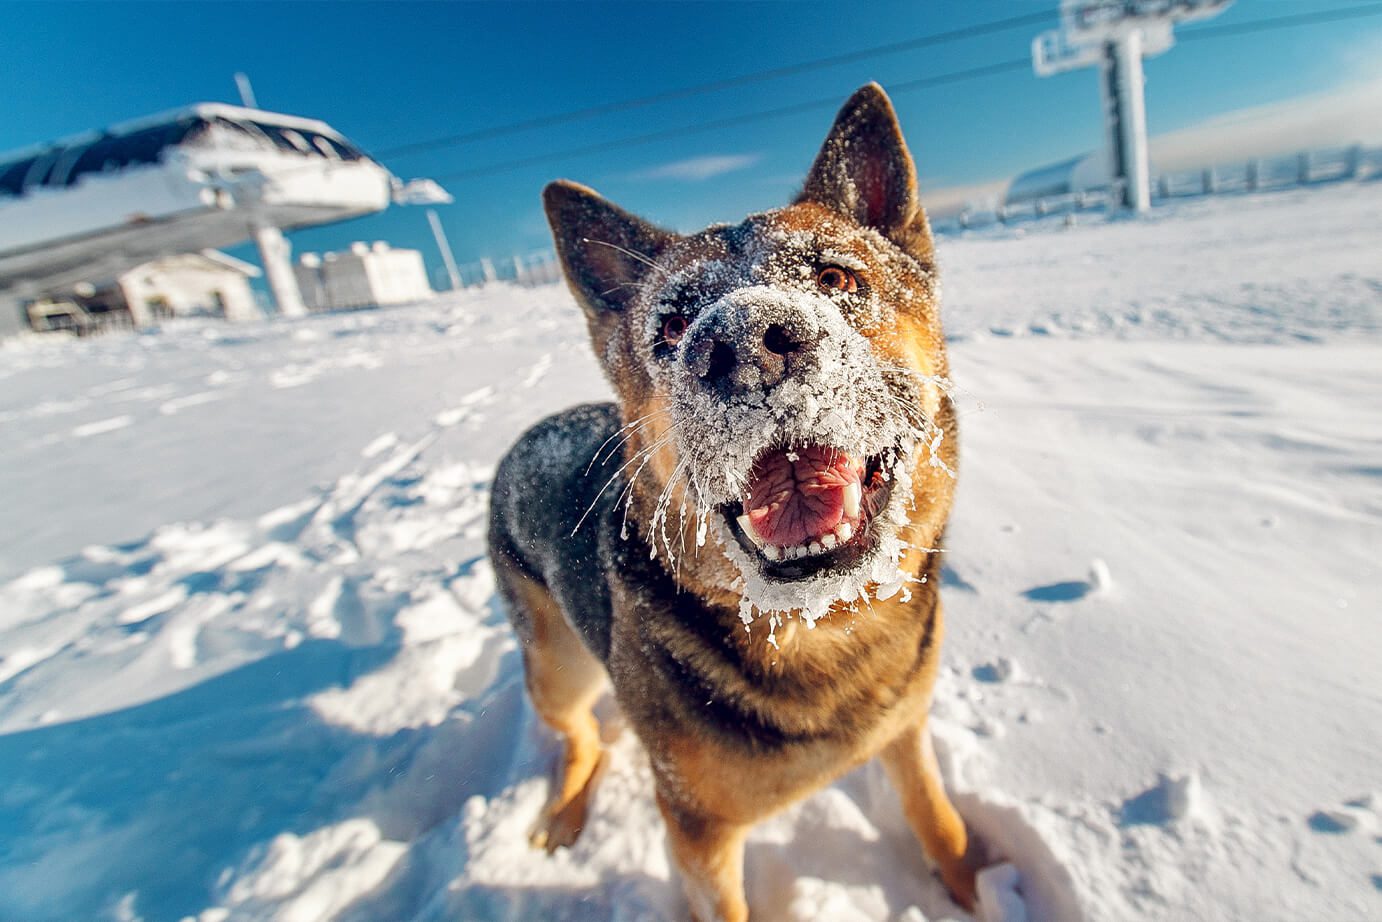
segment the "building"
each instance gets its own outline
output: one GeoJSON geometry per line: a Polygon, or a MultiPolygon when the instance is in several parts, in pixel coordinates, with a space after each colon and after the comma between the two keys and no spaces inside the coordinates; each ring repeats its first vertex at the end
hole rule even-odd
{"type": "Polygon", "coordinates": [[[261,316],[248,280],[262,274],[257,267],[214,250],[156,258],[104,281],[78,283],[66,289],[49,290],[26,306],[30,328],[41,332],[62,329],[85,333],[123,327],[148,327],[170,317],[213,316],[235,321],[255,319],[261,316]]]}
{"type": "Polygon", "coordinates": [[[96,280],[122,277],[134,267],[174,254],[233,245],[250,238],[258,244],[267,282],[281,314],[303,313],[284,231],[342,220],[383,210],[391,202],[393,176],[323,121],[210,102],[190,106],[0,156],[0,336],[23,328],[24,305],[96,280]]]}
{"type": "Polygon", "coordinates": [[[299,289],[308,308],[314,310],[334,310],[397,305],[430,299],[435,295],[429,283],[421,252],[416,250],[391,248],[387,243],[377,242],[372,245],[357,241],[346,251],[322,254],[303,253],[294,267],[299,289]]]}
{"type": "Polygon", "coordinates": [[[137,326],[152,322],[161,317],[194,316],[213,316],[232,321],[252,320],[262,316],[248,281],[261,275],[260,268],[213,250],[199,252],[167,257],[147,263],[119,276],[115,284],[123,294],[137,326]]]}

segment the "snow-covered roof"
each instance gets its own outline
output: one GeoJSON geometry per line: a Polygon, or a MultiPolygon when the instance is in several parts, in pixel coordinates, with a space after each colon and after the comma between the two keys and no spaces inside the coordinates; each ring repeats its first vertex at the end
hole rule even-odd
{"type": "Polygon", "coordinates": [[[53,141],[36,143],[0,154],[0,163],[61,147],[85,144],[110,134],[125,134],[185,119],[209,120],[219,117],[235,121],[244,120],[321,133],[334,138],[342,138],[341,134],[324,121],[269,111],[215,102],[202,102],[116,123],[105,128],[80,132],[53,141]]]}
{"type": "Polygon", "coordinates": [[[248,277],[259,277],[262,273],[259,267],[231,256],[218,250],[210,249],[205,249],[196,254],[212,262],[224,267],[238,272],[248,277]]]}
{"type": "Polygon", "coordinates": [[[182,145],[216,144],[211,128],[218,128],[232,136],[238,150],[244,147],[349,161],[364,159],[365,155],[323,121],[216,103],[199,104],[122,123],[101,131],[87,132],[63,140],[37,145],[0,157],[0,198],[21,196],[35,188],[73,186],[82,175],[108,172],[160,162],[168,149],[182,145]]]}
{"type": "MultiPolygon", "coordinates": [[[[230,271],[251,278],[258,278],[263,273],[259,267],[214,249],[169,255],[153,259],[120,273],[120,277],[140,273],[153,273],[181,266],[197,266],[204,269],[230,271]]],[[[111,277],[102,280],[96,287],[104,287],[114,282],[115,278],[111,277]]]]}

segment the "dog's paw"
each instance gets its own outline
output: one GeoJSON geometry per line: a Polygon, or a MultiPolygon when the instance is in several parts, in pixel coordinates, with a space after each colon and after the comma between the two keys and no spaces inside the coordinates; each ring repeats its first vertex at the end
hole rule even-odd
{"type": "Polygon", "coordinates": [[[973,868],[963,866],[941,870],[940,876],[952,900],[966,911],[973,912],[977,903],[976,874],[973,868]]]}
{"type": "Polygon", "coordinates": [[[550,854],[559,848],[568,847],[575,843],[584,827],[592,796],[608,765],[608,752],[601,752],[600,756],[584,785],[565,803],[549,803],[530,835],[529,840],[532,847],[543,849],[550,854]]]}
{"type": "Polygon", "coordinates": [[[574,845],[584,827],[587,811],[586,798],[578,797],[554,812],[545,814],[531,834],[529,840],[532,847],[544,850],[551,855],[556,849],[574,845]]]}

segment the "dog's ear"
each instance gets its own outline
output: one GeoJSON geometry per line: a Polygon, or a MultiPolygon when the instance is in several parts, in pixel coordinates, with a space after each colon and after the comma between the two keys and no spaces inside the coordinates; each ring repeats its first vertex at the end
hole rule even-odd
{"type": "Polygon", "coordinates": [[[842,107],[811,169],[798,202],[813,202],[826,206],[866,227],[875,229],[902,245],[925,242],[929,251],[929,231],[918,199],[915,168],[890,100],[878,83],[871,83],[856,91],[842,107]]]}
{"type": "Polygon", "coordinates": [[[554,238],[556,250],[571,288],[592,322],[605,312],[621,312],[634,296],[653,259],[674,239],[674,235],[642,220],[609,202],[587,187],[563,180],[548,184],[543,193],[544,207],[554,238]]]}

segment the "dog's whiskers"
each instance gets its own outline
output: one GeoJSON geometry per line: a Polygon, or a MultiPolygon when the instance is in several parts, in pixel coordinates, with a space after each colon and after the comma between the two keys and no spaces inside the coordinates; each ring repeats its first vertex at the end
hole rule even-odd
{"type": "Polygon", "coordinates": [[[659,422],[658,418],[670,415],[664,410],[649,415],[643,422],[620,438],[601,461],[601,466],[607,464],[614,455],[620,450],[632,439],[640,435],[649,428],[659,422]]]}
{"type": "MultiPolygon", "coordinates": [[[[607,438],[595,451],[584,473],[588,475],[602,451],[612,442],[619,438],[619,442],[615,450],[622,446],[634,433],[647,421],[659,415],[666,415],[668,411],[664,408],[659,408],[622,426],[607,438]],[[621,434],[632,429],[636,430],[629,433],[620,439],[621,434]]],[[[602,466],[612,457],[613,451],[601,462],[602,466]]]]}
{"type": "Polygon", "coordinates": [[[956,403],[956,395],[960,389],[949,377],[942,375],[926,374],[904,366],[890,365],[883,365],[879,368],[884,374],[893,373],[907,376],[913,378],[921,384],[933,384],[939,389],[946,399],[953,403],[956,403]]]}
{"type": "MultiPolygon", "coordinates": [[[[606,241],[584,237],[580,239],[583,243],[604,246],[615,250],[661,273],[664,277],[668,275],[667,271],[655,263],[652,259],[645,255],[616,244],[606,241]]],[[[622,285],[610,290],[617,290],[622,285]]]]}
{"type": "Polygon", "coordinates": [[[627,469],[642,458],[642,462],[632,478],[629,485],[620,494],[620,500],[624,497],[625,493],[654,452],[662,447],[671,437],[674,431],[670,431],[651,446],[636,453],[615,471],[599,490],[590,504],[580,518],[570,534],[574,536],[597,505],[600,497],[609,486],[627,469]]]}
{"type": "Polygon", "coordinates": [[[675,434],[674,430],[669,432],[646,448],[637,453],[631,461],[641,459],[640,463],[617,498],[615,503],[622,503],[624,507],[624,517],[623,526],[626,527],[629,507],[633,499],[633,491],[639,477],[653,457],[660,449],[670,442],[675,434]]]}
{"type": "MultiPolygon", "coordinates": [[[[683,459],[677,464],[654,505],[654,509],[648,529],[648,543],[654,545],[654,528],[658,529],[670,563],[679,569],[680,563],[678,556],[671,547],[666,529],[667,523],[667,514],[673,494],[679,479],[689,463],[689,459],[683,459]]],[[[682,549],[684,550],[684,521],[679,520],[678,524],[682,531],[683,541],[682,549]]]]}

